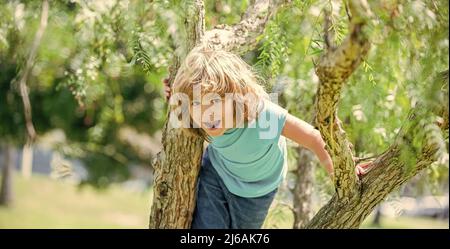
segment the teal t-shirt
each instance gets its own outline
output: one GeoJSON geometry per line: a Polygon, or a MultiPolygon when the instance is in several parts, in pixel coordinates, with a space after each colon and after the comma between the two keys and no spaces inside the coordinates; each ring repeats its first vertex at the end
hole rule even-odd
{"type": "Polygon", "coordinates": [[[214,137],[210,137],[211,141],[208,148],[208,154],[212,164],[228,189],[232,193],[239,196],[249,198],[262,196],[276,189],[285,177],[287,172],[287,157],[286,140],[281,134],[287,115],[287,111],[276,104],[267,100],[262,102],[262,107],[256,119],[247,124],[241,128],[232,128],[226,131],[222,136],[214,137]]]}

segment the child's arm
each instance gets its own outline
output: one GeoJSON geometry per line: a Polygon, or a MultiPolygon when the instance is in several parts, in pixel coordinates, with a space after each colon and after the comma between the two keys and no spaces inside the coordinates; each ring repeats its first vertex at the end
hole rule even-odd
{"type": "Polygon", "coordinates": [[[305,147],[313,152],[319,159],[321,163],[325,168],[330,176],[333,178],[334,173],[333,168],[333,164],[331,158],[329,154],[325,148],[325,143],[322,138],[320,132],[311,125],[304,121],[290,114],[287,114],[286,121],[282,131],[282,135],[292,140],[300,145],[305,147]]]}
{"type": "MultiPolygon", "coordinates": [[[[333,164],[329,154],[325,148],[325,143],[322,138],[320,132],[312,126],[304,121],[288,113],[287,115],[285,124],[282,131],[282,135],[292,140],[300,145],[305,147],[315,153],[316,155],[333,180],[334,176],[333,164]]],[[[362,163],[355,166],[355,172],[358,176],[366,174],[372,166],[371,162],[365,162],[367,163],[362,163]]]]}

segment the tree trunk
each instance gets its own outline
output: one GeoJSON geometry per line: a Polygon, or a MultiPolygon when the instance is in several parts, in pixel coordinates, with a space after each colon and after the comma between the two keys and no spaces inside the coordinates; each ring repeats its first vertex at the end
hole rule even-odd
{"type": "MultiPolygon", "coordinates": [[[[314,154],[306,148],[300,146],[296,148],[297,160],[297,167],[295,171],[296,179],[294,188],[292,192],[293,196],[293,206],[294,220],[293,229],[299,229],[304,228],[308,223],[313,215],[312,202],[315,166],[317,165],[314,154]]],[[[307,120],[312,120],[314,106],[308,103],[301,106],[297,106],[298,112],[303,114],[307,120]]]]}
{"type": "Polygon", "coordinates": [[[311,206],[313,189],[314,169],[313,154],[305,148],[300,147],[297,149],[298,159],[297,168],[295,172],[296,178],[295,186],[293,192],[294,197],[293,199],[294,221],[293,228],[297,229],[302,228],[309,222],[313,214],[313,211],[311,206]]]}
{"type": "MultiPolygon", "coordinates": [[[[192,220],[196,197],[196,186],[198,173],[201,165],[201,161],[203,150],[203,140],[199,137],[186,135],[182,129],[176,129],[170,126],[170,113],[168,113],[162,136],[163,151],[159,152],[156,159],[153,164],[154,172],[154,190],[153,201],[149,223],[149,228],[189,228],[192,220]]],[[[185,23],[188,40],[186,42],[187,51],[190,51],[202,38],[205,32],[204,21],[204,8],[202,0],[196,0],[191,12],[186,15],[185,23]]],[[[169,81],[171,85],[183,58],[175,56],[175,60],[170,70],[169,81]]]]}
{"type": "Polygon", "coordinates": [[[373,226],[379,227],[381,224],[381,216],[382,218],[381,208],[379,205],[375,211],[375,216],[373,220],[372,225],[373,226]]]}
{"type": "Polygon", "coordinates": [[[0,194],[0,205],[5,206],[11,206],[13,201],[13,188],[12,184],[13,178],[14,165],[13,150],[11,145],[7,144],[3,146],[3,158],[4,156],[2,171],[2,176],[0,194]]]}
{"type": "Polygon", "coordinates": [[[197,137],[187,137],[183,132],[178,129],[171,129],[170,131],[166,131],[165,138],[166,143],[164,147],[165,154],[159,154],[158,157],[162,156],[166,160],[157,160],[154,164],[154,192],[152,209],[149,223],[151,228],[188,228],[190,225],[195,204],[195,195],[196,181],[201,162],[203,140],[197,137]]]}
{"type": "Polygon", "coordinates": [[[26,144],[23,146],[22,155],[21,172],[24,179],[28,179],[31,177],[32,173],[33,153],[33,145],[31,144],[26,144]]]}
{"type": "Polygon", "coordinates": [[[28,178],[31,176],[32,166],[32,158],[33,154],[32,146],[36,137],[36,131],[32,119],[32,108],[31,103],[29,97],[29,92],[27,85],[27,81],[34,65],[36,57],[38,53],[38,49],[45,31],[47,27],[48,21],[49,9],[49,5],[48,0],[44,0],[42,3],[42,8],[41,15],[40,24],[35,35],[25,66],[22,70],[19,80],[19,84],[20,94],[22,99],[24,111],[25,121],[25,125],[27,133],[27,139],[26,143],[23,148],[22,167],[22,174],[26,180],[28,178]]]}

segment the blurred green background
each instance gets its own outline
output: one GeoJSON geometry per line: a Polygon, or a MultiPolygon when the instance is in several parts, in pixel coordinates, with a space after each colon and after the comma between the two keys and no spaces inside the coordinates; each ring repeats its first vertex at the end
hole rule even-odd
{"type": "MultiPolygon", "coordinates": [[[[148,220],[152,195],[152,188],[140,191],[127,190],[120,186],[113,186],[103,191],[89,187],[78,189],[76,185],[38,175],[29,180],[25,180],[17,174],[14,178],[15,202],[13,208],[0,207],[0,228],[95,228],[110,229],[119,228],[142,229],[148,228],[148,220]]],[[[389,229],[400,228],[449,229],[448,220],[422,216],[406,216],[398,215],[381,217],[378,223],[374,224],[375,212],[364,222],[361,228],[382,228],[389,229]]],[[[279,205],[275,204],[271,209],[263,228],[292,228],[293,217],[288,208],[279,205]]],[[[391,205],[396,202],[390,202],[387,206],[391,205]]]]}
{"type": "MultiPolygon", "coordinates": [[[[96,1],[80,0],[50,1],[48,23],[26,80],[37,137],[31,148],[27,143],[27,130],[19,84],[40,22],[42,2],[37,0],[19,1],[6,0],[0,3],[0,166],[2,170],[2,205],[0,209],[0,228],[147,228],[150,210],[153,179],[151,161],[161,148],[160,139],[167,108],[162,92],[162,79],[166,76],[172,57],[183,44],[185,37],[182,19],[192,1],[170,0],[163,1],[113,0],[96,1]],[[6,168],[12,169],[12,173],[5,177],[6,168]]],[[[423,1],[382,0],[370,2],[374,17],[368,29],[373,44],[369,56],[352,76],[342,94],[339,115],[359,157],[374,156],[391,144],[410,107],[419,99],[440,105],[435,93],[442,90],[433,88],[433,75],[448,69],[448,2],[443,0],[423,1]]],[[[347,33],[347,16],[342,1],[298,1],[288,8],[283,8],[271,18],[255,49],[243,56],[266,81],[267,90],[282,93],[280,104],[300,118],[310,122],[312,115],[313,98],[318,80],[314,72],[314,62],[323,50],[323,26],[325,10],[332,14],[330,31],[339,43],[347,33]]],[[[448,129],[444,139],[446,149],[439,161],[392,194],[364,223],[363,228],[448,228],[448,129]]],[[[206,28],[238,22],[250,1],[206,0],[206,28]]],[[[292,228],[292,195],[289,190],[296,178],[289,174],[265,223],[265,227],[292,228]]],[[[314,172],[313,206],[316,211],[332,194],[333,188],[324,171],[318,167],[314,172]]],[[[296,146],[289,143],[289,166],[293,171],[297,166],[296,146]]],[[[405,153],[404,162],[414,164],[412,157],[405,153]]]]}

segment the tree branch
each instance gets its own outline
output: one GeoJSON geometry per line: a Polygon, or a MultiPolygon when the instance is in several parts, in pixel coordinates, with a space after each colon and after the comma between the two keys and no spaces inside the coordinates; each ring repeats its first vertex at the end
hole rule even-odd
{"type": "MultiPolygon", "coordinates": [[[[429,113],[439,116],[448,114],[448,105],[439,105],[439,110],[434,110],[424,103],[420,103],[413,108],[410,113],[406,124],[399,132],[394,143],[390,146],[388,150],[379,157],[373,163],[372,169],[363,179],[363,184],[368,187],[366,191],[375,191],[379,190],[380,185],[384,185],[379,181],[383,181],[382,174],[392,174],[396,181],[395,187],[409,180],[419,172],[430,165],[434,162],[439,159],[439,152],[445,145],[440,144],[443,138],[434,137],[437,135],[442,135],[441,132],[450,128],[448,122],[439,124],[426,122],[421,122],[418,119],[429,113]],[[420,153],[417,156],[415,165],[410,169],[402,162],[396,159],[401,156],[402,151],[412,146],[411,141],[418,136],[417,130],[422,130],[425,134],[421,143],[420,153]],[[426,111],[431,109],[431,113],[426,111]]],[[[440,73],[436,79],[439,86],[446,85],[448,86],[448,70],[440,73]]],[[[444,102],[448,103],[449,96],[447,91],[442,91],[444,102]]]]}
{"type": "Polygon", "coordinates": [[[34,38],[33,42],[25,67],[22,72],[19,81],[20,94],[23,102],[27,133],[27,144],[31,145],[35,138],[36,132],[32,120],[32,110],[27,87],[26,83],[29,74],[33,67],[38,48],[40,44],[43,35],[47,26],[48,18],[48,12],[49,6],[47,0],[42,3],[42,11],[41,15],[40,24],[34,38]]]}
{"type": "Polygon", "coordinates": [[[222,49],[233,52],[238,54],[242,54],[254,48],[258,41],[258,37],[263,33],[266,23],[279,7],[286,3],[291,2],[287,0],[254,0],[247,9],[240,22],[231,26],[225,25],[218,25],[213,29],[206,32],[204,38],[204,42],[217,49],[222,49]]]}
{"type": "Polygon", "coordinates": [[[437,80],[442,80],[445,84],[439,88],[443,90],[442,94],[444,97],[442,101],[438,107],[438,110],[435,110],[436,116],[437,114],[440,118],[437,123],[440,128],[443,129],[448,129],[449,127],[449,70],[447,69],[439,74],[437,78],[437,80]]]}
{"type": "Polygon", "coordinates": [[[362,29],[366,22],[366,19],[372,15],[365,0],[353,0],[349,2],[349,6],[352,16],[350,23],[350,31],[346,38],[337,48],[327,50],[327,52],[321,56],[316,66],[316,73],[320,79],[320,83],[318,88],[316,102],[316,111],[315,122],[327,144],[327,148],[332,158],[335,170],[335,187],[339,198],[349,198],[354,191],[358,190],[358,179],[355,173],[355,168],[352,151],[352,146],[348,140],[339,120],[337,116],[337,108],[341,93],[341,90],[349,76],[354,72],[361,62],[361,61],[368,53],[370,44],[362,29]]]}
{"type": "MultiPolygon", "coordinates": [[[[408,116],[407,124],[402,127],[394,143],[383,153],[372,162],[371,170],[361,179],[361,191],[357,194],[348,197],[350,201],[344,202],[335,194],[331,200],[324,206],[318,212],[307,226],[307,228],[358,228],[363,221],[379,203],[383,201],[390,193],[419,173],[419,172],[428,167],[439,158],[441,148],[446,146],[443,142],[443,138],[437,138],[435,133],[438,132],[437,136],[441,135],[441,131],[448,129],[448,125],[445,127],[440,127],[441,130],[433,130],[428,133],[429,127],[438,127],[438,125],[432,122],[424,123],[422,118],[432,112],[428,112],[431,108],[424,103],[419,106],[414,107],[408,116]],[[408,167],[401,159],[401,154],[404,149],[409,149],[412,140],[417,137],[417,130],[425,130],[425,135],[421,142],[421,147],[416,156],[416,162],[412,167],[408,167]]],[[[444,90],[441,95],[444,95],[448,104],[448,96],[444,90]]],[[[448,105],[441,105],[441,109],[448,110],[448,105]]],[[[447,77],[444,84],[448,85],[448,74],[443,73],[447,77]]],[[[442,110],[438,110],[435,114],[444,112],[442,110]]]]}

